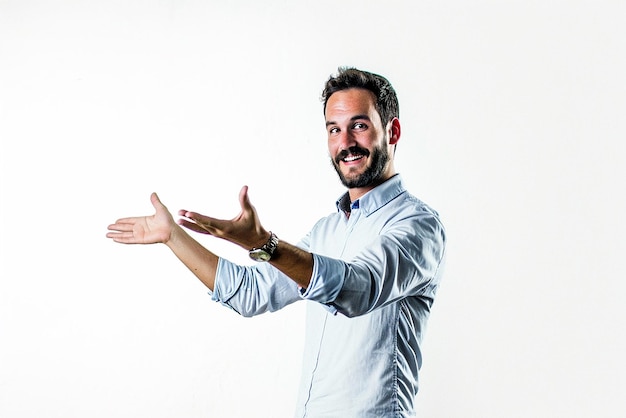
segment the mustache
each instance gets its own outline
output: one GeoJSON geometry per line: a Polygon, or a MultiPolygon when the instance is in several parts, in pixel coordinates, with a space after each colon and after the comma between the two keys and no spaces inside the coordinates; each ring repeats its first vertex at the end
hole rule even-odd
{"type": "Polygon", "coordinates": [[[369,156],[370,152],[366,149],[357,146],[353,146],[343,150],[335,157],[335,161],[338,165],[341,160],[350,155],[361,155],[366,157],[369,156]]]}

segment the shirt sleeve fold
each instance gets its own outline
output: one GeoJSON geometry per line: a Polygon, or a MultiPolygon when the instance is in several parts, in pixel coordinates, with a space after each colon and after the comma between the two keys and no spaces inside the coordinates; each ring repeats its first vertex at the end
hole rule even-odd
{"type": "Polygon", "coordinates": [[[244,266],[233,263],[221,257],[218,263],[214,290],[209,293],[214,300],[232,309],[243,316],[249,317],[278,310],[300,299],[297,284],[268,263],[264,263],[253,266],[244,266]]]}

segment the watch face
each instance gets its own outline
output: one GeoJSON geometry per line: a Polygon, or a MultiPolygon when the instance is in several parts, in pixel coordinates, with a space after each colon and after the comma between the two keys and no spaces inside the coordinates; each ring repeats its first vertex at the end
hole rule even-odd
{"type": "Polygon", "coordinates": [[[257,261],[269,261],[271,257],[269,253],[262,249],[254,249],[249,252],[250,257],[254,260],[257,261]]]}

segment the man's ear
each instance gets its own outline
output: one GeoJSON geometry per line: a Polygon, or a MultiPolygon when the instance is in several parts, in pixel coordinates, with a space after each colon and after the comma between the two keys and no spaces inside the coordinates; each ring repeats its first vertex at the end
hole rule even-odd
{"type": "Polygon", "coordinates": [[[388,126],[388,130],[389,144],[391,145],[395,145],[399,141],[401,134],[401,127],[399,119],[396,117],[389,122],[388,126]]]}

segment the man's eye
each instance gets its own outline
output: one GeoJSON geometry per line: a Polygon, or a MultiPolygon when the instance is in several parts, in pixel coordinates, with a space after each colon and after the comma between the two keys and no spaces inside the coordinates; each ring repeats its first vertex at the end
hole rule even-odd
{"type": "Polygon", "coordinates": [[[354,130],[355,129],[365,129],[366,127],[366,125],[364,123],[358,122],[353,125],[354,130]]]}
{"type": "Polygon", "coordinates": [[[333,127],[329,129],[329,133],[333,134],[338,132],[338,128],[337,127],[333,127]]]}

